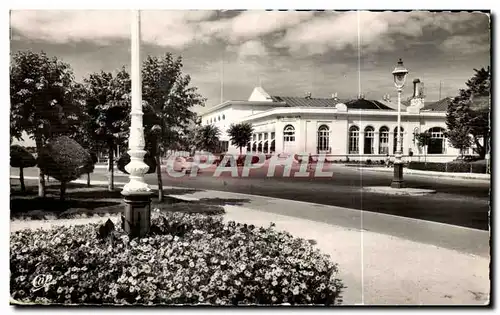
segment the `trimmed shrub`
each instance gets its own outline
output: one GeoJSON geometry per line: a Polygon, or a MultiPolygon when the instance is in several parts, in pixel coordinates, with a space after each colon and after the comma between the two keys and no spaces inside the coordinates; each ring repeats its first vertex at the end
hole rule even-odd
{"type": "MultiPolygon", "coordinates": [[[[117,161],[117,169],[126,174],[130,174],[126,171],[125,166],[129,164],[131,160],[130,155],[126,152],[124,152],[119,158],[117,161]]],[[[146,174],[151,174],[156,172],[156,166],[157,166],[155,158],[148,152],[147,151],[144,157],[144,161],[149,167],[149,168],[146,174]]]]}
{"type": "Polygon", "coordinates": [[[61,182],[61,199],[64,199],[64,195],[66,187],[66,183],[77,179],[83,174],[93,172],[94,166],[91,155],[79,144],[77,142],[66,136],[61,136],[49,140],[47,144],[43,147],[38,157],[38,166],[45,174],[52,177],[61,182]]]}
{"type": "Polygon", "coordinates": [[[20,168],[19,176],[21,187],[21,191],[24,192],[26,191],[24,180],[24,173],[23,169],[25,168],[32,167],[36,166],[37,162],[33,155],[25,148],[19,145],[12,145],[10,148],[10,167],[20,168]]]}
{"type": "Polygon", "coordinates": [[[221,217],[175,213],[164,213],[152,212],[152,234],[142,239],[129,239],[122,229],[109,221],[104,225],[91,224],[76,226],[63,226],[46,230],[25,230],[12,233],[10,239],[10,279],[11,297],[19,302],[60,303],[161,305],[166,304],[205,304],[222,305],[259,304],[263,305],[289,303],[293,305],[302,304],[336,305],[342,302],[341,295],[344,285],[338,277],[338,267],[330,259],[305,240],[292,237],[289,233],[276,231],[272,226],[265,228],[231,222],[224,224],[221,217]],[[49,275],[51,281],[43,283],[49,275]],[[39,289],[34,291],[33,282],[39,289]]]}
{"type": "Polygon", "coordinates": [[[471,167],[470,163],[458,162],[451,162],[446,164],[446,170],[447,172],[458,173],[467,173],[471,172],[471,167]]]}
{"type": "Polygon", "coordinates": [[[486,165],[485,161],[479,161],[470,163],[466,162],[458,161],[446,163],[418,162],[410,162],[408,168],[410,169],[432,171],[444,172],[457,173],[486,173],[486,165]]]}
{"type": "Polygon", "coordinates": [[[413,161],[407,164],[409,169],[422,170],[430,171],[445,172],[446,170],[446,163],[441,163],[421,162],[413,162],[413,161]]]}

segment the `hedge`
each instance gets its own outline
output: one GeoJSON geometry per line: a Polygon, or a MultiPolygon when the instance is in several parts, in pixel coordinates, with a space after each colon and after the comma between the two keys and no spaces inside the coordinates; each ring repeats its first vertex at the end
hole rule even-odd
{"type": "Polygon", "coordinates": [[[410,162],[408,166],[409,169],[421,170],[442,172],[463,173],[486,173],[486,163],[479,163],[457,162],[440,163],[434,162],[410,162]]]}
{"type": "Polygon", "coordinates": [[[266,228],[232,222],[223,223],[221,216],[207,216],[199,214],[165,213],[152,212],[152,234],[142,239],[130,239],[121,228],[108,221],[105,225],[91,224],[75,226],[62,226],[46,230],[23,230],[10,234],[10,278],[11,298],[21,303],[66,304],[113,304],[158,305],[193,304],[228,305],[313,304],[330,305],[341,304],[344,285],[338,277],[338,266],[306,240],[292,237],[289,233],[276,231],[272,225],[266,228]]]}

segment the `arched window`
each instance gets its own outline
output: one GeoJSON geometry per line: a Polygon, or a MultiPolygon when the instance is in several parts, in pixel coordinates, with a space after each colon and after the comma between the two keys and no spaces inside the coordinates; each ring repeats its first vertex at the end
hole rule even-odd
{"type": "Polygon", "coordinates": [[[219,117],[218,115],[218,121],[222,120],[221,119],[220,115],[219,117]]]}
{"type": "Polygon", "coordinates": [[[225,119],[225,115],[223,113],[222,118],[224,121],[225,119]]]}
{"type": "Polygon", "coordinates": [[[248,141],[247,146],[246,148],[247,152],[251,152],[251,143],[249,142],[248,141]]]}
{"type": "Polygon", "coordinates": [[[270,153],[274,153],[275,151],[275,140],[272,140],[271,143],[269,151],[270,153]]]}
{"type": "Polygon", "coordinates": [[[259,141],[258,144],[257,151],[258,153],[262,153],[262,149],[263,149],[262,145],[262,141],[259,141]]]}
{"type": "Polygon", "coordinates": [[[389,128],[385,126],[384,126],[380,128],[379,133],[379,154],[389,154],[389,128]]]}
{"type": "Polygon", "coordinates": [[[291,125],[287,125],[284,129],[284,139],[283,137],[284,142],[294,142],[295,140],[295,128],[291,125]]]}
{"type": "Polygon", "coordinates": [[[252,152],[256,152],[257,150],[256,142],[253,142],[252,148],[252,152]]]}
{"type": "Polygon", "coordinates": [[[317,146],[318,153],[322,152],[329,151],[329,130],[328,126],[324,125],[321,125],[318,129],[317,139],[318,147],[317,146]]]}
{"type": "Polygon", "coordinates": [[[369,126],[365,128],[364,141],[364,154],[373,154],[374,152],[374,128],[370,126],[369,126]]]}
{"type": "Polygon", "coordinates": [[[264,142],[263,153],[269,153],[269,144],[267,140],[264,142]]]}
{"type": "MultiPolygon", "coordinates": [[[[394,137],[393,152],[396,153],[397,151],[397,129],[398,131],[397,127],[395,127],[394,132],[394,137]]],[[[400,135],[401,145],[401,152],[404,152],[403,139],[404,132],[404,128],[401,127],[400,135]]]]}
{"type": "Polygon", "coordinates": [[[430,136],[430,140],[427,149],[427,153],[430,154],[443,154],[445,150],[445,143],[444,128],[436,127],[429,129],[430,136]]]}
{"type": "Polygon", "coordinates": [[[358,154],[359,152],[359,128],[356,126],[351,126],[349,130],[349,154],[358,154]]]}

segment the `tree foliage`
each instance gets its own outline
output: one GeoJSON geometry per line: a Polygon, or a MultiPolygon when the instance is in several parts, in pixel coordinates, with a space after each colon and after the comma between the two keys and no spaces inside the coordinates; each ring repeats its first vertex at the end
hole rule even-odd
{"type": "Polygon", "coordinates": [[[20,169],[19,177],[21,186],[21,191],[24,192],[26,190],[24,182],[24,173],[23,169],[29,167],[33,167],[37,164],[36,160],[32,154],[25,148],[19,145],[11,145],[10,150],[10,166],[20,169]]]}
{"type": "Polygon", "coordinates": [[[253,130],[253,126],[249,123],[242,123],[238,124],[231,124],[227,132],[230,138],[231,144],[237,146],[240,151],[240,155],[242,152],[242,148],[246,146],[250,141],[252,136],[253,130]]]}
{"type": "MultiPolygon", "coordinates": [[[[36,53],[29,50],[15,53],[11,59],[10,74],[10,99],[11,103],[10,118],[10,128],[11,136],[20,140],[23,131],[27,133],[29,137],[35,140],[37,152],[40,152],[43,146],[49,138],[70,133],[78,125],[82,100],[80,96],[80,87],[74,80],[73,72],[69,64],[63,62],[55,57],[48,57],[44,52],[36,53]]],[[[45,197],[45,181],[43,172],[39,173],[39,197],[45,197]]]]}
{"type": "Polygon", "coordinates": [[[218,148],[220,143],[219,138],[221,133],[218,127],[213,125],[206,125],[204,126],[200,126],[195,129],[193,143],[194,147],[198,150],[203,150],[211,152],[215,152],[218,148]]]}
{"type": "Polygon", "coordinates": [[[484,99],[490,99],[491,95],[491,76],[490,67],[486,68],[474,69],[475,73],[472,78],[465,83],[468,88],[459,90],[459,95],[452,100],[448,107],[446,122],[448,129],[447,136],[451,144],[462,151],[467,148],[473,143],[475,144],[475,152],[483,159],[486,153],[491,134],[490,129],[490,110],[489,106],[484,106],[484,99]],[[481,102],[476,101],[481,99],[481,102]],[[479,141],[483,139],[482,143],[479,141]]]}
{"type": "MultiPolygon", "coordinates": [[[[148,56],[144,62],[142,71],[143,95],[143,99],[147,104],[144,115],[144,122],[146,137],[146,141],[152,143],[156,142],[160,150],[173,149],[177,148],[181,138],[188,128],[196,118],[195,114],[191,109],[195,106],[204,106],[205,100],[197,91],[197,88],[191,86],[191,80],[190,76],[182,72],[183,65],[181,56],[175,59],[171,53],[167,53],[160,57],[148,56]],[[152,132],[153,127],[157,127],[156,132],[152,132]]],[[[151,151],[156,151],[156,148],[147,148],[151,151]]]]}
{"type": "Polygon", "coordinates": [[[43,172],[61,182],[61,199],[64,199],[66,183],[79,178],[83,174],[89,173],[94,169],[94,164],[90,153],[79,144],[77,142],[66,136],[59,136],[48,141],[41,151],[38,158],[38,165],[43,172]]]}

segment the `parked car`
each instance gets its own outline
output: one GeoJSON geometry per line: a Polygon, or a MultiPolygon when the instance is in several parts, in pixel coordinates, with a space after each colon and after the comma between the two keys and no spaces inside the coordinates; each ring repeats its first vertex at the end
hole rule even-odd
{"type": "Polygon", "coordinates": [[[185,171],[188,175],[192,172],[194,172],[198,173],[199,171],[199,167],[195,164],[194,159],[193,157],[188,157],[176,156],[173,165],[173,170],[179,172],[185,171]]]}

